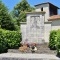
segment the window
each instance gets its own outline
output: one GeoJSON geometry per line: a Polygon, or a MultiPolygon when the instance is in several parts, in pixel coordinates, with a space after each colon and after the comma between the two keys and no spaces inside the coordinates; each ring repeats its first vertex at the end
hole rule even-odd
{"type": "Polygon", "coordinates": [[[43,11],[43,7],[42,6],[41,11],[43,11]]]}

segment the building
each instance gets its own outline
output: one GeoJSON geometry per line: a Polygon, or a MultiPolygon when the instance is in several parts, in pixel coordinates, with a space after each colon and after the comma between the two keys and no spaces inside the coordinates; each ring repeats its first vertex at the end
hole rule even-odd
{"type": "Polygon", "coordinates": [[[25,22],[21,22],[21,26],[22,38],[22,42],[25,43],[23,42],[30,43],[40,43],[49,42],[49,35],[51,30],[55,30],[60,29],[60,15],[58,15],[58,9],[60,8],[48,2],[44,3],[43,3],[35,5],[36,8],[35,11],[31,12],[27,12],[27,16],[26,19],[27,21],[25,22]]]}

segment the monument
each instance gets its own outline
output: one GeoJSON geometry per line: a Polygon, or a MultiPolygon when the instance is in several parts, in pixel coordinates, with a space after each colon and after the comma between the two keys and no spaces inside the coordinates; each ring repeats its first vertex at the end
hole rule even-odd
{"type": "Polygon", "coordinates": [[[27,13],[28,17],[27,18],[27,24],[25,26],[25,22],[22,26],[21,24],[21,29],[23,37],[22,36],[23,40],[22,41],[30,43],[34,43],[32,42],[37,43],[43,43],[44,41],[44,16],[45,12],[30,12],[32,13],[28,12],[27,13]],[[24,30],[24,31],[23,32],[23,30],[24,30]]]}
{"type": "Polygon", "coordinates": [[[21,25],[20,24],[22,35],[22,43],[36,43],[41,44],[39,43],[49,42],[49,35],[51,30],[54,30],[59,29],[60,27],[60,22],[59,24],[60,20],[60,15],[56,15],[58,14],[57,11],[59,8],[56,6],[48,2],[46,3],[44,3],[35,5],[36,8],[35,11],[31,12],[27,12],[26,22],[22,22],[20,23],[21,25]],[[56,28],[57,29],[55,29],[55,28],[56,28]]]}

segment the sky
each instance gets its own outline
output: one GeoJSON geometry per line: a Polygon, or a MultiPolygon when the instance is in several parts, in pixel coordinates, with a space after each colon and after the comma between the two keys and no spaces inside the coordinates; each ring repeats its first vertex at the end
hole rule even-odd
{"type": "MultiPolygon", "coordinates": [[[[60,9],[60,0],[27,0],[30,5],[33,6],[37,4],[39,4],[45,2],[49,2],[59,7],[60,9]]],[[[13,10],[14,6],[20,2],[22,0],[2,0],[3,3],[7,6],[10,11],[13,10]]],[[[60,10],[58,10],[59,15],[60,14],[60,10]]]]}

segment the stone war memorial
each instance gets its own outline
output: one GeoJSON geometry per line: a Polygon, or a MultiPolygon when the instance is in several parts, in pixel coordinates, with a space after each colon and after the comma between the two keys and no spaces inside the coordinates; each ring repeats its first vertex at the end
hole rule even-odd
{"type": "MultiPolygon", "coordinates": [[[[0,40],[3,41],[1,45],[0,43],[0,45],[4,47],[3,48],[3,49],[8,48],[7,53],[1,53],[0,56],[0,60],[60,60],[60,51],[59,49],[60,49],[60,44],[58,44],[59,46],[56,46],[59,41],[56,43],[54,42],[50,43],[54,45],[54,47],[59,47],[59,48],[58,50],[58,48],[54,50],[51,50],[49,46],[48,45],[50,41],[49,39],[50,31],[52,30],[56,30],[60,29],[60,15],[58,15],[58,9],[60,9],[60,8],[56,6],[49,2],[45,2],[47,3],[43,3],[35,5],[35,10],[31,12],[26,12],[26,22],[20,22],[20,28],[22,35],[22,41],[21,42],[19,41],[21,36],[20,37],[20,33],[18,34],[17,32],[18,35],[17,35],[14,34],[17,34],[15,32],[9,35],[8,33],[4,34],[5,36],[3,36],[1,35],[2,39],[4,37],[5,39],[3,40],[4,39],[0,40]],[[3,44],[4,40],[7,40],[10,44],[8,45],[8,43],[6,44],[6,42],[4,43],[3,44]],[[13,37],[13,34],[15,35],[14,38],[15,37],[14,39],[12,39],[13,37]],[[7,45],[9,46],[7,47],[3,46],[6,45],[7,45]],[[7,36],[8,34],[7,38],[5,38],[6,34],[7,36]],[[17,41],[20,43],[14,43],[17,41]],[[12,37],[11,38],[9,37],[12,35],[12,37]],[[11,39],[12,43],[10,41],[10,39],[11,39]],[[16,38],[16,37],[18,38],[19,39],[17,39],[16,38]],[[12,47],[13,46],[13,48],[9,48],[12,47]],[[59,54],[57,54],[58,52],[59,52],[59,54]],[[16,40],[15,42],[14,40],[15,40],[16,39],[16,40]],[[16,46],[19,45],[18,47],[16,46]],[[15,49],[14,47],[15,45],[15,49]],[[19,38],[17,37],[18,36],[19,38]]],[[[4,30],[3,30],[2,34],[3,34],[4,30]]],[[[2,48],[0,46],[0,48],[1,50],[2,48]]],[[[53,37],[57,35],[52,34],[55,35],[53,37]]],[[[54,40],[56,39],[51,39],[54,40]]],[[[10,33],[12,32],[8,32],[10,33]]],[[[58,40],[57,38],[56,40],[58,40]]],[[[59,37],[60,39],[60,36],[59,37]]]]}
{"type": "Polygon", "coordinates": [[[29,12],[25,12],[27,13],[26,18],[26,22],[22,22],[20,23],[21,25],[20,24],[21,28],[22,38],[22,43],[26,42],[27,43],[34,43],[41,44],[39,43],[49,42],[49,35],[51,30],[56,30],[60,28],[60,15],[58,15],[58,9],[60,8],[48,2],[44,3],[43,3],[35,5],[35,11],[29,12]]]}

